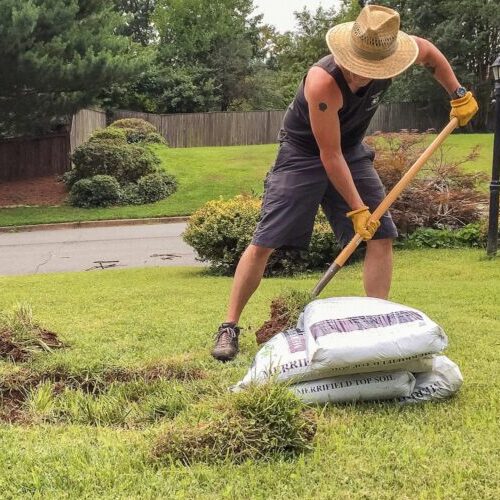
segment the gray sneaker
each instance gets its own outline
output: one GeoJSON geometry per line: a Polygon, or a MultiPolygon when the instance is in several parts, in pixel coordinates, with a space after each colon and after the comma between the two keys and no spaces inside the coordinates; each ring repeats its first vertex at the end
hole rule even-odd
{"type": "Polygon", "coordinates": [[[215,336],[216,342],[211,355],[216,359],[223,362],[230,361],[235,358],[239,350],[238,337],[240,333],[240,329],[235,323],[222,323],[219,327],[217,334],[215,336]]]}

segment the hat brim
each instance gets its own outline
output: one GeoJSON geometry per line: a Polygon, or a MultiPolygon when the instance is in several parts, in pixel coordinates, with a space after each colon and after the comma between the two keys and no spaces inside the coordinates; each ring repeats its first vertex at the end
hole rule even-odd
{"type": "Polygon", "coordinates": [[[371,60],[363,58],[356,54],[351,47],[351,33],[354,22],[350,22],[337,25],[331,28],[326,35],[326,40],[329,48],[338,63],[353,73],[366,78],[375,79],[386,79],[391,78],[401,73],[414,63],[418,55],[418,45],[412,37],[401,31],[398,32],[396,43],[397,47],[393,54],[383,59],[377,60],[371,60]]]}

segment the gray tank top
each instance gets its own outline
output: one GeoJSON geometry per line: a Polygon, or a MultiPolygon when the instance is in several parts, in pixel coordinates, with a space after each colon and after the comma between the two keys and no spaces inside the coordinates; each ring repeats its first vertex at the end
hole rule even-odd
{"type": "MultiPolygon", "coordinates": [[[[332,55],[328,55],[317,62],[314,66],[319,66],[329,73],[335,80],[340,89],[343,99],[343,106],[339,111],[342,152],[355,147],[361,143],[371,120],[377,109],[382,96],[391,84],[392,79],[374,80],[355,94],[351,91],[340,69],[336,64],[332,55]]],[[[319,155],[319,148],[311,128],[308,105],[304,93],[305,76],[293,101],[288,108],[285,114],[279,136],[279,140],[289,142],[310,155],[319,155]]]]}

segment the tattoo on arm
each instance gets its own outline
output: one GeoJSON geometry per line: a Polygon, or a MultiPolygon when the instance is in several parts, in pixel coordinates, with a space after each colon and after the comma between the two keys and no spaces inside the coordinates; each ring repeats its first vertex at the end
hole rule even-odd
{"type": "Polygon", "coordinates": [[[424,65],[426,69],[430,71],[432,75],[433,74],[434,74],[436,70],[436,67],[429,63],[428,63],[424,65]]]}
{"type": "Polygon", "coordinates": [[[328,107],[326,103],[322,102],[320,102],[318,108],[319,106],[319,110],[323,112],[327,110],[328,107]]]}

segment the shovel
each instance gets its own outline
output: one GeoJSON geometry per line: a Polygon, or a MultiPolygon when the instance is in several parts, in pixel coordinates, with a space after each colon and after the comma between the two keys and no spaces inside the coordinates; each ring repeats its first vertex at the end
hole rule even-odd
{"type": "MultiPolygon", "coordinates": [[[[427,148],[412,166],[392,189],[372,214],[370,220],[378,221],[390,207],[402,192],[406,188],[426,162],[454,129],[458,126],[458,122],[457,118],[453,118],[427,148]]],[[[323,275],[313,290],[311,294],[312,299],[316,298],[330,281],[333,277],[343,266],[348,259],[363,240],[357,232],[347,246],[341,252],[323,275]]]]}

